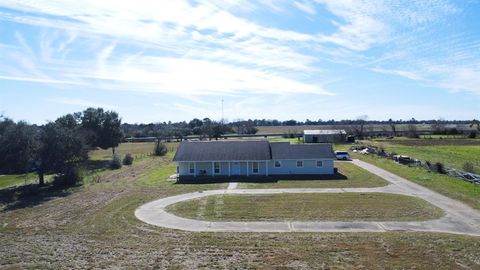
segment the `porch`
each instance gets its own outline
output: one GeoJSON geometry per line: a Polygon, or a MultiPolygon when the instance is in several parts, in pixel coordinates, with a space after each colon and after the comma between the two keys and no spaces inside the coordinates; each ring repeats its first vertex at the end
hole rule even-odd
{"type": "Polygon", "coordinates": [[[264,161],[224,161],[194,162],[196,161],[188,162],[177,162],[177,172],[180,177],[217,177],[215,176],[230,177],[245,176],[249,177],[260,176],[269,176],[269,159],[264,161]]]}

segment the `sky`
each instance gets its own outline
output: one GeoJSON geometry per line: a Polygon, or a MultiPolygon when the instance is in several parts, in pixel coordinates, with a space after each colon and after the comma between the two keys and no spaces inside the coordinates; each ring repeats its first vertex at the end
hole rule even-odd
{"type": "Polygon", "coordinates": [[[480,0],[255,0],[163,0],[100,0],[31,0],[16,1],[0,0],[0,113],[10,118],[41,124],[67,113],[81,111],[88,107],[101,107],[118,112],[125,123],[143,123],[187,120],[206,117],[219,120],[223,117],[228,120],[258,118],[287,120],[352,119],[367,115],[369,119],[456,119],[467,120],[480,117],[480,0]]]}

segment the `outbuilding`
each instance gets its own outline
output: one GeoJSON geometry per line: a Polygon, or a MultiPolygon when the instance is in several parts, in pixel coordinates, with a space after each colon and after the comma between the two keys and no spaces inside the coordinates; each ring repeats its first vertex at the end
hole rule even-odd
{"type": "Polygon", "coordinates": [[[333,143],[346,142],[347,136],[347,134],[345,130],[304,130],[304,134],[303,138],[305,143],[333,143]]]}

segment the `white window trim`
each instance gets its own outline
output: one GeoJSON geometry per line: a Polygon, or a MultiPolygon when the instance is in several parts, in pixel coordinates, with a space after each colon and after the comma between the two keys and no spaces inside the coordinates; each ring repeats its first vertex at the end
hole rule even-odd
{"type": "Polygon", "coordinates": [[[317,160],[316,162],[316,166],[317,168],[321,168],[324,167],[323,164],[323,160],[317,160]],[[321,162],[321,166],[318,166],[318,162],[321,162]]]}
{"type": "Polygon", "coordinates": [[[188,165],[188,170],[189,174],[194,174],[195,172],[195,166],[193,162],[190,162],[188,165]]]}
{"type": "Polygon", "coordinates": [[[297,160],[296,163],[296,167],[299,168],[303,168],[304,166],[304,161],[302,160],[297,160]],[[301,166],[298,165],[298,162],[301,162],[301,166]]]}
{"type": "Polygon", "coordinates": [[[252,174],[259,174],[260,172],[259,162],[252,162],[252,174]],[[257,166],[257,171],[255,172],[254,164],[258,165],[257,166]]]}
{"type": "Polygon", "coordinates": [[[274,163],[274,168],[280,168],[282,167],[282,165],[281,161],[277,160],[275,160],[274,163]],[[279,166],[277,167],[276,164],[278,161],[279,166]]]}
{"type": "Polygon", "coordinates": [[[221,174],[221,166],[220,162],[214,162],[214,167],[213,169],[215,174],[221,174]],[[215,167],[216,167],[217,164],[218,166],[218,172],[217,172],[215,167]]]}

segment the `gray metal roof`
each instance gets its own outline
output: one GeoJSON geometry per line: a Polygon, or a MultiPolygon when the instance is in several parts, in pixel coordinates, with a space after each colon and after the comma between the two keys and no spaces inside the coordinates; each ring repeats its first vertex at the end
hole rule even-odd
{"type": "Polygon", "coordinates": [[[335,135],[346,134],[346,131],[344,130],[304,130],[304,135],[335,135]]]}
{"type": "Polygon", "coordinates": [[[201,141],[193,142],[185,141],[180,144],[174,157],[173,161],[236,161],[259,160],[284,159],[327,159],[335,157],[331,144],[291,144],[287,142],[274,143],[270,143],[266,141],[211,141],[207,142],[201,141]]]}
{"type": "Polygon", "coordinates": [[[195,142],[191,142],[185,141],[180,144],[174,157],[173,161],[215,161],[232,160],[236,161],[249,160],[270,160],[271,158],[269,142],[265,141],[211,141],[207,142],[203,141],[195,142]]]}
{"type": "Polygon", "coordinates": [[[283,159],[331,159],[336,158],[331,144],[320,144],[322,143],[314,144],[300,144],[278,143],[270,143],[271,151],[272,155],[272,159],[276,160],[283,159]]]}

